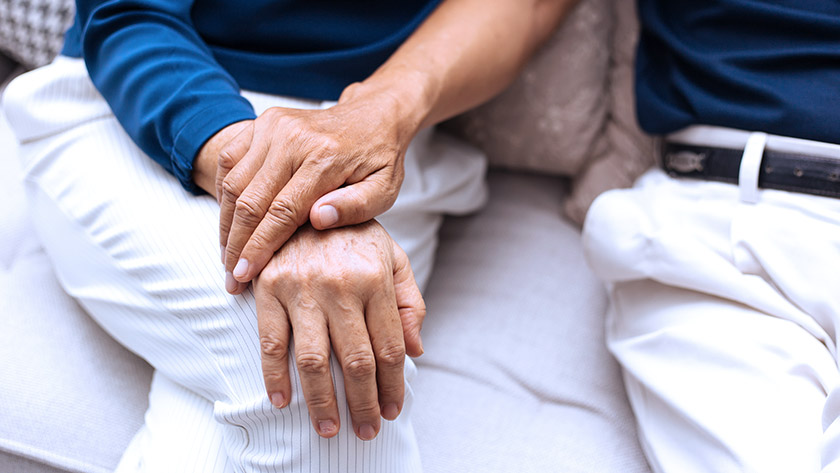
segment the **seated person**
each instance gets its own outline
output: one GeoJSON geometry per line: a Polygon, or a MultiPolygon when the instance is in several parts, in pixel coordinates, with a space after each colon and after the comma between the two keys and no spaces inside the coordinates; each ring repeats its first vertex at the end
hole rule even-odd
{"type": "Polygon", "coordinates": [[[639,423],[641,440],[653,470],[659,473],[840,472],[840,372],[838,366],[840,315],[840,247],[840,128],[836,125],[840,106],[840,3],[834,0],[724,1],[719,2],[638,0],[642,32],[637,58],[636,87],[640,124],[650,133],[664,135],[662,168],[649,171],[632,189],[608,192],[594,202],[585,224],[584,243],[595,272],[610,284],[612,305],[606,333],[610,349],[624,368],[627,391],[639,423]]]}
{"type": "Polygon", "coordinates": [[[19,141],[36,228],[63,284],[105,330],[156,368],[145,424],[124,455],[118,471],[421,471],[409,415],[414,365],[404,354],[421,355],[420,328],[425,309],[415,279],[423,286],[431,271],[436,235],[443,213],[474,211],[483,200],[483,157],[425,128],[484,101],[502,89],[568,11],[572,0],[499,1],[460,0],[391,2],[213,1],[182,2],[81,0],[62,55],[50,65],[17,78],[7,89],[3,106],[19,141]]]}

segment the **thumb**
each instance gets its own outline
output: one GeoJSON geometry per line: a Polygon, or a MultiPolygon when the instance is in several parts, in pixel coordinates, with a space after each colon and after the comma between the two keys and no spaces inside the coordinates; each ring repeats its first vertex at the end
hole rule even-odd
{"type": "Polygon", "coordinates": [[[313,227],[319,230],[334,228],[364,223],[383,213],[391,207],[396,199],[397,193],[387,181],[385,174],[373,174],[359,182],[337,189],[326,194],[315,202],[310,211],[310,221],[313,227]]]}
{"type": "Polygon", "coordinates": [[[424,351],[420,333],[426,313],[425,304],[416,282],[406,253],[394,242],[395,257],[394,264],[394,286],[397,305],[403,328],[406,351],[409,356],[416,357],[422,355],[424,351]]]}

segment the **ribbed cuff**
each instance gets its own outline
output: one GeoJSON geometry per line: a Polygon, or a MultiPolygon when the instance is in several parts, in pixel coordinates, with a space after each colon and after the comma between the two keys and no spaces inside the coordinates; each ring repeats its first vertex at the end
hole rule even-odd
{"type": "Polygon", "coordinates": [[[241,96],[238,100],[231,100],[216,104],[201,110],[192,117],[177,134],[174,140],[171,156],[171,168],[173,173],[185,189],[193,194],[199,195],[205,192],[195,184],[192,177],[194,161],[205,142],[222,129],[231,124],[240,121],[254,119],[256,115],[250,103],[241,96]]]}

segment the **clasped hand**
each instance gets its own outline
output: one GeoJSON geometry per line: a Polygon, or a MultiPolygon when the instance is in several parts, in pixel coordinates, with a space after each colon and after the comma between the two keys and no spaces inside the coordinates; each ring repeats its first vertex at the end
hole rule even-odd
{"type": "Polygon", "coordinates": [[[403,178],[402,159],[415,129],[398,125],[398,104],[385,95],[375,100],[362,98],[356,86],[349,86],[335,107],[325,110],[270,109],[255,120],[235,123],[220,131],[204,145],[195,163],[195,181],[219,200],[221,208],[220,233],[228,293],[240,294],[252,278],[254,282],[265,388],[273,406],[286,407],[292,398],[288,359],[292,338],[296,363],[313,426],[324,438],[336,435],[340,427],[336,397],[330,371],[331,348],[344,372],[345,391],[356,435],[367,440],[377,436],[382,417],[393,421],[402,410],[404,394],[403,369],[406,355],[421,355],[420,327],[426,311],[405,254],[373,218],[393,204],[403,178]]]}
{"type": "Polygon", "coordinates": [[[226,289],[233,294],[240,293],[298,228],[308,220],[318,230],[365,222],[384,212],[394,203],[403,179],[403,156],[415,131],[414,124],[406,124],[399,113],[399,104],[386,94],[364,95],[357,92],[360,85],[348,87],[335,107],[323,110],[307,110],[271,108],[245,126],[220,152],[216,174],[216,193],[220,202],[220,240],[226,272],[226,289]]]}
{"type": "Polygon", "coordinates": [[[330,438],[339,432],[339,416],[330,367],[331,346],[343,371],[346,396],[356,435],[365,441],[374,438],[380,429],[380,416],[393,421],[403,407],[405,355],[419,356],[422,352],[420,333],[425,307],[405,254],[377,222],[370,221],[363,224],[326,231],[317,231],[308,225],[301,227],[275,255],[254,282],[264,379],[269,398],[275,407],[286,407],[291,397],[289,370],[289,342],[293,338],[295,360],[312,423],[319,435],[330,438]]]}

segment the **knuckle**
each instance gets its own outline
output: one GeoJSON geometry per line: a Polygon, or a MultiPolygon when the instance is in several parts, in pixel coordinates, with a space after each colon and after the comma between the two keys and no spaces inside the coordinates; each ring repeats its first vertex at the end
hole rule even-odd
{"type": "MultiPolygon", "coordinates": [[[[351,279],[354,275],[352,271],[346,271],[341,268],[332,268],[320,269],[316,267],[314,268],[307,268],[308,270],[304,276],[312,280],[317,281],[318,285],[333,294],[341,295],[346,294],[352,288],[351,279]]],[[[338,298],[339,301],[344,302],[344,298],[338,298]]]]}
{"type": "Polygon", "coordinates": [[[220,222],[219,227],[220,245],[226,246],[228,242],[227,241],[228,235],[231,229],[230,222],[226,219],[221,219],[220,222]]]}
{"type": "Polygon", "coordinates": [[[307,396],[306,401],[308,408],[314,410],[326,410],[332,408],[334,403],[333,393],[329,392],[310,392],[307,396]]]}
{"type": "Polygon", "coordinates": [[[222,196],[231,200],[235,200],[241,195],[242,189],[240,186],[232,176],[228,175],[222,181],[221,186],[222,196]]]}
{"type": "Polygon", "coordinates": [[[386,207],[389,208],[394,204],[398,196],[400,189],[400,185],[392,185],[387,187],[384,192],[384,198],[382,199],[386,207]]]}
{"type": "Polygon", "coordinates": [[[420,300],[418,303],[418,307],[416,308],[415,313],[416,319],[422,323],[426,316],[427,311],[424,300],[420,300]]]}
{"type": "Polygon", "coordinates": [[[317,376],[321,376],[329,374],[329,362],[328,355],[323,353],[311,351],[306,351],[297,354],[297,363],[299,371],[304,375],[317,376]]]}
{"type": "Polygon", "coordinates": [[[238,163],[239,159],[235,155],[234,151],[230,147],[226,147],[219,153],[218,160],[218,165],[220,169],[226,170],[230,170],[238,163]]]}
{"type": "Polygon", "coordinates": [[[309,128],[304,121],[299,117],[286,113],[279,109],[272,118],[274,121],[275,128],[283,129],[284,135],[291,139],[299,139],[306,136],[309,131],[309,128]]]}
{"type": "MultiPolygon", "coordinates": [[[[262,256],[269,257],[271,252],[275,251],[280,246],[275,244],[264,235],[256,232],[250,236],[248,244],[251,246],[251,252],[254,257],[259,258],[262,256]]],[[[258,224],[252,224],[255,226],[258,224]]],[[[245,251],[243,247],[243,253],[245,251]]]]}
{"type": "Polygon", "coordinates": [[[341,142],[336,138],[330,135],[325,135],[321,134],[318,139],[319,145],[319,149],[321,150],[323,158],[327,159],[332,157],[340,152],[341,146],[341,142]]]}
{"type": "Polygon", "coordinates": [[[284,356],[287,354],[289,347],[288,341],[274,334],[262,334],[260,337],[260,347],[263,354],[269,357],[279,357],[284,356]]]}
{"type": "Polygon", "coordinates": [[[234,213],[235,217],[247,223],[255,223],[262,219],[262,214],[258,205],[255,201],[248,197],[240,196],[236,201],[234,213]]]}
{"type": "Polygon", "coordinates": [[[359,399],[352,402],[349,406],[352,417],[358,421],[369,418],[375,418],[379,416],[380,408],[377,399],[365,399],[363,400],[359,399]]]}
{"type": "Polygon", "coordinates": [[[374,287],[381,288],[387,281],[386,275],[376,267],[372,265],[359,265],[359,267],[353,269],[353,276],[363,287],[374,287]]]}
{"type": "Polygon", "coordinates": [[[377,350],[377,363],[383,367],[394,368],[401,366],[404,362],[406,354],[405,348],[401,343],[391,342],[384,345],[384,346],[377,350]]]}
{"type": "Polygon", "coordinates": [[[288,227],[297,227],[297,212],[296,207],[293,202],[286,198],[276,198],[270,205],[267,214],[271,216],[278,225],[288,227]]]}
{"type": "Polygon", "coordinates": [[[275,265],[270,262],[258,276],[258,280],[261,285],[266,285],[270,287],[280,287],[283,280],[289,280],[285,273],[275,265]]]}
{"type": "Polygon", "coordinates": [[[344,357],[343,363],[345,374],[349,377],[356,379],[371,377],[375,375],[376,369],[376,362],[371,352],[365,350],[353,352],[344,357]]]}
{"type": "Polygon", "coordinates": [[[264,372],[263,376],[266,387],[270,389],[282,387],[288,378],[285,374],[277,371],[271,371],[269,372],[264,372]]]}
{"type": "Polygon", "coordinates": [[[403,379],[398,382],[390,383],[379,383],[378,388],[379,396],[382,401],[395,400],[404,400],[405,390],[403,379]]]}

